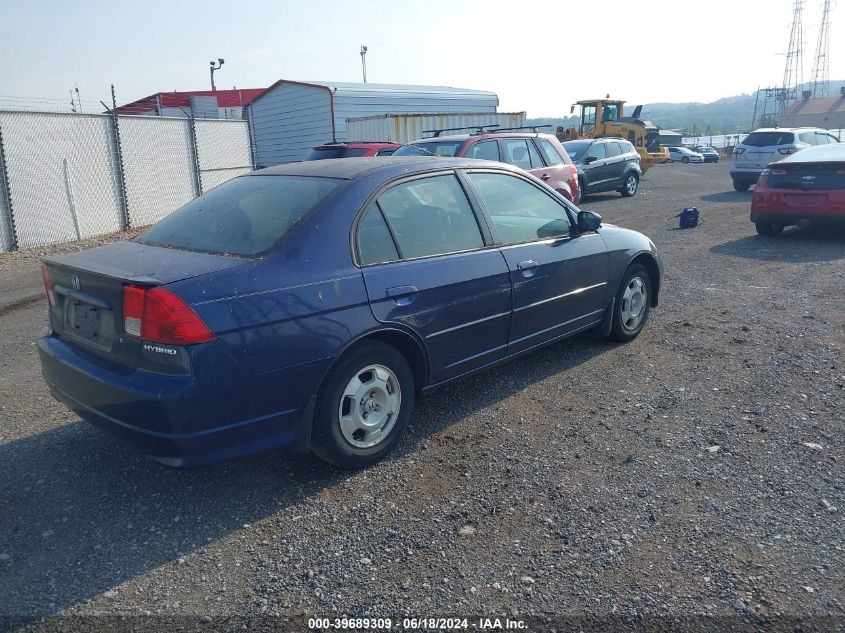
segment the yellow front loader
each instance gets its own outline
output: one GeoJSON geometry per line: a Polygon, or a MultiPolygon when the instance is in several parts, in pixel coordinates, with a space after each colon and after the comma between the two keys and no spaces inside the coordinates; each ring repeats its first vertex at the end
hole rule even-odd
{"type": "Polygon", "coordinates": [[[573,112],[576,105],[581,107],[580,124],[578,128],[558,128],[556,135],[562,141],[586,138],[613,137],[624,138],[633,144],[641,158],[641,170],[644,174],[652,165],[669,162],[668,150],[660,146],[658,128],[650,122],[639,119],[642,106],[637,106],[631,117],[624,117],[624,101],[610,100],[609,96],[604,99],[579,101],[571,108],[573,112]]]}

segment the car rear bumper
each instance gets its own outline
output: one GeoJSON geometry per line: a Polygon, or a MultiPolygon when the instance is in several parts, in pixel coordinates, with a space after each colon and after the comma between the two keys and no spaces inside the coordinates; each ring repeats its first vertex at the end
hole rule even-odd
{"type": "MultiPolygon", "coordinates": [[[[43,376],[52,394],[84,420],[135,445],[150,458],[172,467],[188,468],[218,462],[277,447],[297,445],[303,434],[301,419],[309,396],[303,396],[301,406],[258,414],[245,396],[249,390],[242,385],[227,387],[211,383],[204,385],[190,376],[169,375],[139,370],[118,371],[103,365],[50,333],[40,337],[37,342],[43,376]]],[[[254,385],[253,401],[261,390],[261,385],[254,385]]]]}
{"type": "Polygon", "coordinates": [[[735,179],[739,178],[744,180],[755,181],[760,175],[765,168],[757,168],[737,167],[732,164],[730,171],[731,177],[735,179]]]}

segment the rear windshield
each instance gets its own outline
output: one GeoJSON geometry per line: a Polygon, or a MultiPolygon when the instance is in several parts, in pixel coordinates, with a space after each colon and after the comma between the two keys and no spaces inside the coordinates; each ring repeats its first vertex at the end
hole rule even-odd
{"type": "Polygon", "coordinates": [[[754,132],[748,135],[742,142],[743,145],[754,147],[776,146],[794,143],[795,139],[794,133],[788,132],[773,131],[771,132],[754,132]]]}
{"type": "Polygon", "coordinates": [[[593,142],[591,141],[579,141],[567,141],[562,144],[567,153],[573,161],[579,160],[593,142]]]}
{"type": "Polygon", "coordinates": [[[799,163],[772,165],[768,181],[769,189],[799,189],[807,191],[812,190],[840,190],[845,189],[845,162],[839,163],[799,163]]]}
{"type": "Polygon", "coordinates": [[[323,200],[345,181],[338,179],[296,176],[242,176],[224,183],[188,203],[136,237],[135,241],[153,245],[202,252],[243,256],[256,256],[266,251],[285,236],[292,227],[311,209],[323,200]]]}
{"type": "Polygon", "coordinates": [[[414,144],[414,143],[404,145],[398,148],[393,154],[395,156],[437,156],[454,157],[464,141],[445,141],[443,142],[430,142],[414,144]]]}
{"type": "Polygon", "coordinates": [[[341,158],[360,157],[366,155],[367,148],[361,148],[333,147],[334,148],[316,149],[312,149],[304,160],[308,161],[326,159],[341,158]]]}

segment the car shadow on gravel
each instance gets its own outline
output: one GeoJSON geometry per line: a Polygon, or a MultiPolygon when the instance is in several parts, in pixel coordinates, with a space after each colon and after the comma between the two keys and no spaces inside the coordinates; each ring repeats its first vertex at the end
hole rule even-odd
{"type": "Polygon", "coordinates": [[[702,201],[713,202],[738,203],[750,203],[752,196],[753,190],[749,190],[744,192],[729,191],[703,195],[699,197],[702,201]]]}
{"type": "MultiPolygon", "coordinates": [[[[179,565],[182,557],[198,552],[211,542],[230,537],[249,524],[267,518],[355,475],[310,459],[278,451],[198,470],[172,470],[150,461],[125,444],[79,421],[41,433],[0,445],[0,628],[5,624],[21,624],[34,618],[52,615],[108,591],[144,573],[167,564],[179,565]]],[[[394,460],[415,451],[420,441],[481,409],[502,400],[550,376],[567,371],[615,346],[586,334],[562,342],[419,399],[407,439],[401,443],[394,460]]],[[[308,529],[300,523],[295,529],[308,529]]]]}
{"type": "Polygon", "coordinates": [[[832,261],[845,258],[845,227],[839,226],[812,226],[810,227],[788,227],[782,234],[774,236],[765,236],[753,235],[713,246],[710,251],[716,254],[759,260],[803,263],[832,261]]]}

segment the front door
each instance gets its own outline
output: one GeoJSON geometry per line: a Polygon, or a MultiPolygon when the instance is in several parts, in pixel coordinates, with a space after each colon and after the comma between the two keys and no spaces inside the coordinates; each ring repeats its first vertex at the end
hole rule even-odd
{"type": "Polygon", "coordinates": [[[603,240],[597,232],[578,234],[572,230],[573,217],[568,211],[565,203],[533,182],[516,175],[472,170],[468,175],[490,217],[510,272],[513,289],[513,313],[509,338],[509,353],[517,352],[600,322],[610,299],[608,284],[608,254],[603,240]]]}
{"type": "Polygon", "coordinates": [[[430,365],[429,384],[435,384],[499,359],[506,354],[511,315],[511,286],[509,270],[500,252],[486,245],[476,217],[454,172],[403,181],[384,192],[367,210],[359,222],[357,234],[358,253],[373,314],[381,323],[394,323],[415,332],[427,348],[430,365]]]}

